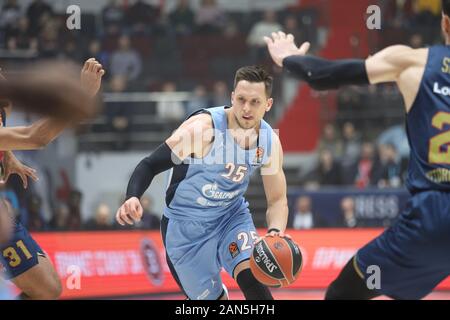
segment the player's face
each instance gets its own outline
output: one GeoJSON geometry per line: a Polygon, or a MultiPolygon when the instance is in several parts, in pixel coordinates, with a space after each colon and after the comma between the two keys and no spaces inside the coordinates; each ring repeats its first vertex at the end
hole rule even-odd
{"type": "Polygon", "coordinates": [[[239,126],[243,129],[249,129],[257,127],[265,114],[267,112],[271,109],[273,102],[272,98],[267,97],[264,83],[262,82],[257,83],[253,82],[249,82],[245,80],[241,80],[237,84],[231,98],[232,102],[232,110],[239,126]]]}

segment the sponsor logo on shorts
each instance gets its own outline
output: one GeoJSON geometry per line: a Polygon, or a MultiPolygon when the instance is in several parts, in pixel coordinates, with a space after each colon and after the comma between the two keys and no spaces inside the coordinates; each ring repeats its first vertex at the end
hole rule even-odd
{"type": "Polygon", "coordinates": [[[240,251],[238,246],[236,242],[231,242],[229,246],[229,250],[230,254],[233,259],[238,255],[239,255],[240,251]]]}

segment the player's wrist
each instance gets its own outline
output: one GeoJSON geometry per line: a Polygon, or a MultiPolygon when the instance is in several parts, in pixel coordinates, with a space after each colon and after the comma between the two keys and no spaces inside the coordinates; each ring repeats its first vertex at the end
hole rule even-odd
{"type": "Polygon", "coordinates": [[[281,232],[281,230],[277,228],[269,228],[267,232],[268,233],[274,232],[279,233],[281,232]]]}

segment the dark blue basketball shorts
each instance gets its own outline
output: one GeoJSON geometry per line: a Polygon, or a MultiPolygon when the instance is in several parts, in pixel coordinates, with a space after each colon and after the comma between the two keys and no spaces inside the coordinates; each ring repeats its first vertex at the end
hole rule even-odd
{"type": "Polygon", "coordinates": [[[407,204],[407,208],[390,228],[357,252],[356,259],[357,265],[366,280],[373,274],[367,271],[370,266],[378,266],[380,271],[380,284],[379,293],[395,299],[421,299],[431,292],[440,282],[450,275],[450,193],[434,191],[426,191],[414,195],[407,204]]]}
{"type": "Polygon", "coordinates": [[[19,222],[15,222],[13,235],[9,242],[0,247],[0,263],[5,270],[5,274],[8,279],[14,278],[25,272],[38,264],[38,256],[45,256],[45,254],[38,244],[34,240],[26,229],[19,222]]]}

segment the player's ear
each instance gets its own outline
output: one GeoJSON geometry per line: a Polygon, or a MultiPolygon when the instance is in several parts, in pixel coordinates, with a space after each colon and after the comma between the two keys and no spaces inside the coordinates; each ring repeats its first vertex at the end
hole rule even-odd
{"type": "Polygon", "coordinates": [[[267,102],[266,110],[264,111],[268,112],[270,111],[273,105],[273,98],[269,98],[267,101],[267,102]]]}
{"type": "Polygon", "coordinates": [[[447,34],[449,34],[450,32],[450,18],[446,15],[443,12],[442,16],[441,25],[443,31],[447,34]]]}
{"type": "Polygon", "coordinates": [[[235,93],[233,90],[231,93],[231,102],[233,105],[235,94],[235,93]]]}

